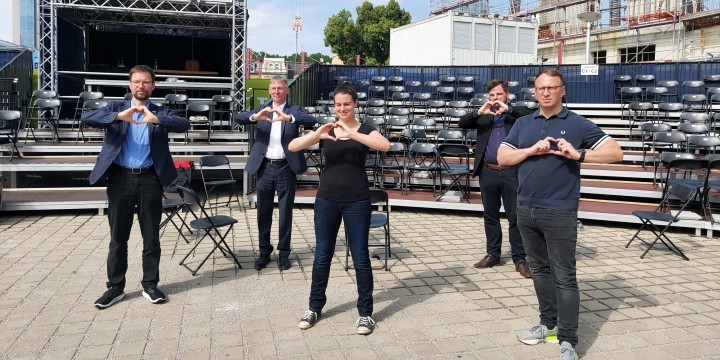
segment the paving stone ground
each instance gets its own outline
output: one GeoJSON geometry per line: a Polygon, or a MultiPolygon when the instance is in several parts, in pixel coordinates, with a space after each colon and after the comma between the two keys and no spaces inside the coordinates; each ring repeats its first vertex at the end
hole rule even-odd
{"type": "MultiPolygon", "coordinates": [[[[292,269],[279,272],[275,255],[267,268],[258,272],[252,268],[257,250],[256,211],[245,205],[219,211],[240,220],[228,238],[244,269],[238,269],[218,252],[193,276],[179,262],[193,244],[186,244],[171,225],[162,234],[161,288],[169,297],[167,304],[153,305],[141,297],[141,240],[137,222],[132,229],[126,299],[103,311],[92,305],[105,289],[105,262],[110,234],[106,217],[88,212],[0,213],[0,357],[8,359],[333,359],[558,359],[560,350],[556,344],[523,345],[514,334],[539,322],[533,283],[515,273],[506,239],[503,245],[504,265],[478,271],[471,266],[486,253],[482,217],[476,212],[392,208],[391,223],[393,254],[389,271],[374,270],[376,331],[368,336],[355,335],[356,295],[353,270],[345,271],[345,245],[341,231],[332,268],[326,309],[316,326],[303,332],[296,323],[307,307],[314,247],[313,214],[311,206],[298,206],[294,213],[292,269]]],[[[637,227],[598,222],[585,224],[579,232],[577,262],[581,301],[578,353],[585,359],[720,359],[720,245],[717,239],[696,236],[686,230],[669,235],[691,259],[687,262],[657,246],[645,259],[638,258],[643,250],[640,242],[624,247],[637,227]]],[[[190,266],[195,266],[212,249],[207,238],[190,258],[190,266]]]]}

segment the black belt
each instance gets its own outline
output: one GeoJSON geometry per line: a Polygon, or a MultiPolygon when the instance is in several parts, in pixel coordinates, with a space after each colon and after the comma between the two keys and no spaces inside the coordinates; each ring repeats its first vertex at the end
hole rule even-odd
{"type": "Polygon", "coordinates": [[[495,170],[502,171],[500,170],[505,170],[513,168],[512,166],[508,166],[496,164],[488,163],[484,163],[484,167],[486,167],[495,170]]]}
{"type": "Polygon", "coordinates": [[[141,168],[127,168],[113,163],[113,167],[114,167],[127,174],[138,175],[147,173],[152,172],[153,168],[152,166],[141,168]]]}
{"type": "Polygon", "coordinates": [[[287,161],[285,158],[281,159],[275,159],[265,158],[266,161],[271,164],[283,164],[287,162],[287,161]]]}

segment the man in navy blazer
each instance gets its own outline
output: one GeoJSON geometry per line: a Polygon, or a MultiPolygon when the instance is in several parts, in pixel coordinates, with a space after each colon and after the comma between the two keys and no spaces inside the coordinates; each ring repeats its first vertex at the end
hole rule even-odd
{"type": "Polygon", "coordinates": [[[89,179],[93,185],[107,178],[108,217],[111,238],[107,263],[108,289],[95,303],[96,308],[104,309],[123,299],[126,280],[128,241],[136,209],[143,239],[143,250],[142,257],[143,277],[141,283],[144,297],[152,303],[163,303],[167,297],[157,288],[159,280],[159,265],[161,252],[159,236],[159,225],[161,220],[163,187],[171,184],[177,176],[168,143],[168,131],[185,132],[191,127],[188,119],[173,113],[169,108],[151,103],[149,99],[155,85],[155,76],[152,68],[140,64],[129,71],[129,85],[133,98],[123,102],[113,102],[104,108],[83,113],[81,121],[90,125],[107,129],[102,148],[89,179]]]}
{"type": "Polygon", "coordinates": [[[503,204],[509,225],[509,241],[511,249],[511,255],[516,269],[524,278],[530,278],[532,274],[526,260],[526,256],[519,230],[517,226],[516,207],[516,195],[518,186],[517,169],[513,167],[502,166],[497,163],[497,153],[499,146],[519,117],[532,113],[530,109],[523,107],[514,107],[509,104],[509,91],[508,83],[503,80],[493,80],[488,83],[487,88],[490,99],[477,110],[468,113],[459,119],[459,127],[466,129],[477,129],[477,138],[473,176],[480,176],[480,186],[484,211],[483,215],[486,237],[487,255],[475,264],[474,268],[490,268],[500,263],[502,232],[500,221],[500,209],[503,204]]]}
{"type": "Polygon", "coordinates": [[[278,197],[279,217],[278,265],[281,270],[289,269],[291,265],[289,258],[290,250],[293,206],[295,197],[296,175],[303,173],[308,169],[303,151],[295,152],[288,151],[287,147],[290,142],[299,135],[299,126],[313,126],[316,122],[315,118],[305,113],[302,107],[287,104],[288,87],[283,77],[275,76],[270,79],[269,92],[272,100],[255,111],[239,113],[235,118],[236,122],[243,125],[256,124],[255,139],[245,170],[250,174],[257,174],[257,212],[260,253],[254,267],[258,270],[265,268],[269,262],[273,247],[270,242],[270,236],[272,224],[274,197],[277,190],[278,197]]]}

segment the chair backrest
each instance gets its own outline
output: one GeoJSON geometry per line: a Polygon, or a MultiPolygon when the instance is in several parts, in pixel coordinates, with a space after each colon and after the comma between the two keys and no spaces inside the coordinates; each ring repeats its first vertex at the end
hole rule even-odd
{"type": "Polygon", "coordinates": [[[674,88],[678,86],[679,86],[679,82],[675,80],[667,80],[665,81],[658,81],[657,84],[659,86],[668,88],[669,91],[671,89],[669,88],[674,88]]]}
{"type": "Polygon", "coordinates": [[[407,141],[411,141],[421,139],[426,139],[427,137],[426,133],[424,130],[420,129],[405,129],[401,131],[401,137],[402,137],[409,140],[407,141]]]}
{"type": "Polygon", "coordinates": [[[680,202],[680,207],[676,212],[674,218],[671,222],[676,222],[680,214],[695,197],[698,191],[698,188],[685,185],[681,183],[677,183],[672,185],[667,193],[665,198],[660,202],[660,208],[669,201],[671,196],[676,197],[680,202]]]}
{"type": "Polygon", "coordinates": [[[441,108],[446,106],[446,102],[443,100],[429,100],[426,105],[429,107],[437,108],[441,108]]]}
{"type": "Polygon", "coordinates": [[[200,208],[202,215],[201,217],[207,219],[210,223],[213,228],[215,225],[210,214],[208,214],[202,202],[199,197],[195,191],[187,187],[183,186],[176,186],[176,188],[186,205],[196,205],[200,208]]]}
{"type": "Polygon", "coordinates": [[[628,107],[630,110],[637,111],[645,111],[653,109],[654,105],[652,103],[648,102],[647,102],[634,101],[629,103],[628,107]]]}
{"type": "Polygon", "coordinates": [[[370,116],[381,116],[385,115],[385,109],[382,107],[369,107],[365,109],[365,113],[370,116]]]}
{"type": "Polygon", "coordinates": [[[390,114],[394,116],[402,116],[406,117],[409,116],[410,112],[411,111],[407,108],[392,107],[391,109],[390,107],[390,114]]]}
{"type": "Polygon", "coordinates": [[[20,111],[12,110],[0,110],[0,120],[5,121],[11,121],[18,120],[20,119],[22,115],[20,111]]]}
{"type": "Polygon", "coordinates": [[[93,92],[85,91],[80,93],[79,98],[80,100],[81,98],[83,102],[87,100],[96,100],[103,99],[104,95],[102,92],[93,92]]]}
{"type": "Polygon", "coordinates": [[[370,201],[372,205],[379,205],[384,206],[384,209],[389,212],[389,198],[388,194],[385,190],[379,189],[370,189],[370,201]]]}
{"type": "Polygon", "coordinates": [[[45,109],[47,110],[57,108],[61,105],[60,100],[55,98],[39,98],[34,102],[34,107],[38,109],[45,109]]]}
{"type": "Polygon", "coordinates": [[[355,85],[358,87],[365,87],[370,86],[371,82],[369,80],[365,79],[360,79],[355,82],[355,85]]]}
{"type": "Polygon", "coordinates": [[[687,158],[677,158],[669,161],[668,166],[669,169],[674,169],[687,171],[702,170],[706,169],[708,165],[709,161],[707,159],[687,158]]]}
{"type": "Polygon", "coordinates": [[[469,106],[469,102],[464,100],[457,100],[455,101],[449,101],[447,104],[448,107],[453,108],[466,108],[469,106]]]}
{"type": "MultiPolygon", "coordinates": [[[[681,125],[687,123],[695,122],[696,123],[703,123],[707,122],[708,118],[708,114],[707,113],[695,112],[681,112],[680,117],[681,125]]],[[[693,124],[696,125],[702,125],[700,124],[693,124]]]]}
{"type": "Polygon", "coordinates": [[[631,81],[632,79],[630,75],[615,75],[613,78],[614,83],[619,84],[623,84],[631,81]]]}
{"type": "Polygon", "coordinates": [[[483,105],[490,100],[483,98],[471,98],[469,102],[470,106],[477,108],[481,107],[483,105]]]}
{"type": "Polygon", "coordinates": [[[538,108],[538,103],[533,101],[518,101],[514,103],[513,102],[512,106],[517,107],[524,107],[528,109],[533,110],[538,108]]]}
{"type": "Polygon", "coordinates": [[[442,142],[455,141],[461,141],[464,139],[464,135],[462,131],[460,130],[452,130],[446,129],[438,132],[436,136],[436,139],[438,143],[442,142]]]}
{"type": "Polygon", "coordinates": [[[228,95],[215,95],[211,98],[212,100],[212,102],[216,104],[219,103],[231,103],[234,101],[233,100],[232,96],[228,95]]]}
{"type": "Polygon", "coordinates": [[[703,81],[695,80],[693,81],[683,81],[682,83],[682,87],[685,88],[703,88],[705,84],[704,83],[703,81]]]}
{"type": "Polygon", "coordinates": [[[422,127],[426,128],[428,127],[435,126],[437,121],[433,118],[423,117],[415,117],[414,119],[413,117],[412,125],[418,127],[422,127]]]}
{"type": "Polygon", "coordinates": [[[446,116],[452,118],[459,118],[466,115],[467,113],[467,111],[463,109],[448,109],[445,113],[446,116]]]}
{"type": "Polygon", "coordinates": [[[37,90],[33,92],[32,97],[38,99],[52,99],[57,98],[57,94],[55,91],[47,90],[37,90]]]}
{"type": "Polygon", "coordinates": [[[224,155],[207,155],[201,157],[199,161],[199,167],[202,168],[217,167],[227,165],[229,169],[229,159],[224,155]]]}
{"type": "Polygon", "coordinates": [[[417,87],[422,86],[422,83],[419,81],[409,81],[405,82],[405,88],[413,87],[417,87]]]}
{"type": "Polygon", "coordinates": [[[709,127],[705,124],[701,123],[697,123],[683,122],[678,125],[678,130],[686,134],[703,134],[708,133],[709,127]]]}
{"type": "Polygon", "coordinates": [[[188,98],[186,94],[167,94],[165,97],[165,102],[168,103],[182,103],[187,102],[188,98]]]}
{"type": "Polygon", "coordinates": [[[369,107],[381,107],[385,106],[385,100],[381,99],[369,99],[366,105],[369,107]]]}
{"type": "Polygon", "coordinates": [[[391,93],[399,92],[403,92],[405,91],[405,87],[401,85],[394,85],[392,86],[388,86],[388,91],[391,93]]]}
{"type": "Polygon", "coordinates": [[[94,110],[103,108],[107,106],[109,102],[102,100],[88,100],[83,103],[83,109],[86,110],[94,110]]]}
{"type": "Polygon", "coordinates": [[[663,102],[658,105],[658,110],[661,111],[680,111],[683,109],[683,105],[680,103],[675,103],[663,102]]]}
{"type": "Polygon", "coordinates": [[[336,118],[333,116],[322,115],[315,118],[318,124],[322,124],[331,123],[336,121],[336,118]]]}
{"type": "Polygon", "coordinates": [[[655,84],[655,76],[653,75],[636,75],[635,78],[635,85],[641,87],[654,86],[655,84]]]}
{"type": "Polygon", "coordinates": [[[641,125],[641,130],[646,133],[665,132],[670,132],[672,128],[669,124],[665,123],[649,122],[641,125]]]}
{"type": "Polygon", "coordinates": [[[410,94],[406,92],[393,92],[391,98],[396,101],[405,101],[409,99],[410,99],[410,94]]]}
{"type": "Polygon", "coordinates": [[[191,103],[186,107],[187,113],[209,113],[210,109],[210,105],[206,103],[191,103]]]}
{"type": "Polygon", "coordinates": [[[708,149],[714,150],[718,146],[720,146],[720,138],[716,136],[706,136],[697,135],[693,136],[688,136],[688,144],[708,149]]]}
{"type": "Polygon", "coordinates": [[[414,93],[413,95],[413,99],[415,100],[422,101],[429,100],[432,96],[432,94],[428,93],[414,93]]]}
{"type": "Polygon", "coordinates": [[[672,144],[679,146],[686,141],[686,135],[682,132],[658,132],[654,134],[654,141],[656,142],[672,144]]]}

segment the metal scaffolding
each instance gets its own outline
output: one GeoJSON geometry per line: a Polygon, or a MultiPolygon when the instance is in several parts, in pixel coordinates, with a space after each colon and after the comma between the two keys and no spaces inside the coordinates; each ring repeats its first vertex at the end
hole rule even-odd
{"type": "Polygon", "coordinates": [[[228,34],[231,42],[231,75],[233,87],[232,94],[241,108],[244,108],[245,78],[244,64],[246,51],[247,8],[245,0],[211,0],[207,1],[193,0],[187,1],[166,0],[37,0],[37,34],[39,54],[39,89],[57,91],[58,68],[57,63],[58,33],[58,17],[68,21],[82,29],[87,24],[98,26],[136,26],[141,23],[146,33],[159,32],[169,29],[202,32],[219,32],[228,34]]]}

